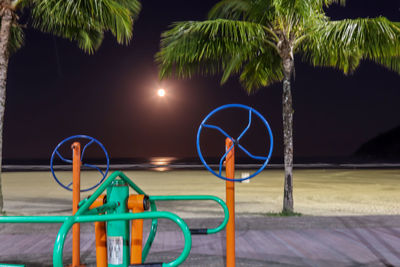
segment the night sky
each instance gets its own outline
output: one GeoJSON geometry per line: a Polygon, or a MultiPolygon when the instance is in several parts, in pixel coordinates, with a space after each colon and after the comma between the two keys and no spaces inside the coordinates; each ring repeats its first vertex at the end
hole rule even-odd
{"type": "MultiPolygon", "coordinates": [[[[88,55],[78,49],[74,43],[29,29],[26,30],[26,45],[11,57],[9,65],[4,133],[4,159],[47,159],[58,142],[73,134],[86,134],[99,139],[106,147],[112,158],[127,158],[160,156],[197,157],[195,142],[197,129],[204,117],[213,109],[223,104],[240,103],[252,106],[265,116],[273,129],[275,144],[273,156],[280,157],[282,153],[281,84],[276,84],[248,96],[234,77],[221,87],[219,83],[220,77],[200,77],[189,80],[168,79],[159,82],[157,66],[154,62],[154,54],[158,51],[160,35],[173,21],[192,20],[204,20],[208,11],[217,1],[192,1],[174,0],[166,1],[144,0],[139,18],[134,26],[134,36],[129,46],[118,46],[112,36],[107,35],[101,48],[93,55],[88,55]],[[168,95],[162,99],[156,97],[156,90],[164,86],[168,95]]],[[[298,56],[296,63],[296,77],[293,84],[294,116],[294,139],[295,157],[307,157],[318,158],[351,156],[362,144],[381,133],[400,125],[400,76],[373,63],[364,62],[352,76],[345,76],[338,70],[312,67],[301,63],[298,56]]],[[[328,15],[334,19],[385,16],[392,20],[400,21],[400,2],[396,0],[349,0],[346,7],[333,7],[328,9],[328,15]]],[[[247,123],[245,115],[239,124],[238,116],[226,119],[221,125],[239,128],[247,123]]],[[[257,137],[262,144],[264,136],[250,133],[246,143],[257,152],[257,137]]],[[[216,141],[210,141],[209,147],[216,147],[216,141]]],[[[216,149],[211,149],[209,154],[218,153],[216,149]]]]}

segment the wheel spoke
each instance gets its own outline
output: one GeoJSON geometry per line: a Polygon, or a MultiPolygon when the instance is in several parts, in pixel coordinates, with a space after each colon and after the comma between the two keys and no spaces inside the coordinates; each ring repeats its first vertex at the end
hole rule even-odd
{"type": "Polygon", "coordinates": [[[91,145],[94,141],[94,139],[93,139],[85,145],[82,151],[81,156],[81,161],[83,161],[83,158],[86,148],[91,145]]]}
{"type": "Polygon", "coordinates": [[[69,189],[73,183],[74,182],[70,182],[67,186],[69,189]]]}
{"type": "Polygon", "coordinates": [[[250,127],[251,126],[252,116],[252,111],[250,108],[249,113],[249,119],[248,124],[246,128],[244,130],[239,136],[237,139],[238,142],[247,131],[250,127]]]}
{"type": "Polygon", "coordinates": [[[221,175],[222,171],[223,160],[225,159],[229,152],[233,149],[234,145],[233,143],[232,146],[227,150],[223,156],[222,158],[221,156],[219,167],[219,175],[221,175]]]}
{"type": "Polygon", "coordinates": [[[258,156],[253,155],[242,146],[243,145],[238,144],[238,147],[250,157],[254,159],[261,160],[268,160],[268,157],[264,157],[258,156]]]}
{"type": "Polygon", "coordinates": [[[83,166],[95,169],[101,173],[103,175],[104,175],[103,171],[98,167],[95,165],[84,163],[83,166]]]}
{"type": "Polygon", "coordinates": [[[66,159],[63,157],[62,156],[57,150],[56,152],[57,156],[63,161],[67,163],[68,163],[72,164],[72,160],[66,159]]]}
{"type": "Polygon", "coordinates": [[[228,135],[223,129],[217,126],[205,124],[202,124],[204,127],[214,129],[220,131],[224,136],[233,140],[233,138],[228,135]]]}

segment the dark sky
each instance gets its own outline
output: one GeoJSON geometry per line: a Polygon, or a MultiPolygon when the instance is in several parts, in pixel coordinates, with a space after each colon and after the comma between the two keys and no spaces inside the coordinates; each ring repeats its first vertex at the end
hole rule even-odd
{"type": "MultiPolygon", "coordinates": [[[[145,0],[140,16],[134,27],[134,37],[129,46],[119,46],[109,34],[96,55],[86,55],[72,43],[27,28],[25,46],[10,58],[8,78],[4,136],[4,157],[10,159],[48,158],[57,143],[66,137],[76,134],[86,134],[99,139],[106,146],[112,158],[163,156],[196,157],[195,141],[197,129],[203,118],[213,109],[223,104],[240,103],[252,106],[264,115],[272,127],[275,139],[274,157],[282,155],[281,84],[262,89],[249,96],[234,78],[223,86],[219,86],[219,77],[196,78],[191,80],[168,79],[160,82],[153,58],[159,46],[160,33],[173,21],[192,20],[204,20],[209,9],[218,1],[195,1],[171,0],[167,1],[145,0]],[[166,88],[168,96],[161,100],[154,95],[159,86],[166,88]]],[[[360,145],[379,134],[400,125],[400,76],[370,62],[363,62],[358,70],[351,76],[347,77],[337,70],[311,67],[296,61],[296,78],[293,86],[294,108],[294,135],[295,157],[346,157],[352,154],[360,145]]],[[[396,0],[349,0],[346,8],[336,7],[328,9],[328,15],[334,19],[385,16],[392,20],[400,21],[400,2],[396,0]]],[[[224,128],[239,122],[236,116],[230,120],[226,118],[224,128]]],[[[247,138],[250,147],[257,147],[256,138],[247,138]]]]}

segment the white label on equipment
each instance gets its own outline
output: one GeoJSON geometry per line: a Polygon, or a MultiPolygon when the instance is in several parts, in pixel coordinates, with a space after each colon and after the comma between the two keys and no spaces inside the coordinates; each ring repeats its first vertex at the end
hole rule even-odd
{"type": "Polygon", "coordinates": [[[123,264],[123,237],[121,236],[108,236],[107,239],[107,248],[108,260],[108,264],[116,265],[123,264]]]}

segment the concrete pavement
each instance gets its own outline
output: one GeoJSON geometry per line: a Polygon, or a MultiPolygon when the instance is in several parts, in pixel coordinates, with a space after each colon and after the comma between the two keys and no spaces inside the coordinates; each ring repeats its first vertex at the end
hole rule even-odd
{"type": "MultiPolygon", "coordinates": [[[[321,217],[310,216],[300,217],[279,217],[241,216],[237,217],[236,240],[237,266],[372,266],[400,266],[400,216],[390,216],[321,217]]],[[[54,224],[41,224],[21,225],[0,225],[0,263],[23,263],[29,266],[51,266],[53,244],[60,225],[54,224]]],[[[192,249],[189,257],[182,266],[224,266],[225,234],[221,233],[216,235],[192,236],[192,249]]],[[[159,227],[156,238],[149,255],[147,262],[168,262],[178,257],[183,247],[183,236],[174,224],[164,220],[160,220],[159,227]]],[[[81,240],[82,261],[90,266],[95,266],[94,232],[93,224],[83,224],[81,240]]],[[[200,218],[185,220],[191,228],[214,226],[221,222],[219,218],[200,218]]],[[[64,264],[71,262],[71,236],[67,237],[64,252],[64,264]]]]}

